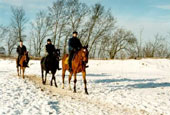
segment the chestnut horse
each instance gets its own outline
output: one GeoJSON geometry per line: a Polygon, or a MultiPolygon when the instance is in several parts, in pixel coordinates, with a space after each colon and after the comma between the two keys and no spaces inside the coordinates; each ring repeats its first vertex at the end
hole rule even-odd
{"type": "MultiPolygon", "coordinates": [[[[86,83],[87,85],[86,76],[86,65],[88,62],[88,52],[89,54],[87,47],[88,49],[88,45],[86,46],[81,48],[75,55],[72,61],[72,70],[74,71],[70,72],[70,73],[68,81],[69,83],[69,88],[71,91],[71,87],[70,83],[73,73],[74,75],[74,92],[76,92],[76,86],[77,78],[76,74],[80,72],[82,72],[82,74],[84,82],[85,93],[88,94],[87,88],[86,83]]],[[[67,53],[66,56],[65,54],[62,60],[62,80],[63,84],[62,88],[64,88],[64,82],[65,74],[66,70],[69,70],[68,60],[69,56],[67,53]]]]}
{"type": "MultiPolygon", "coordinates": [[[[22,71],[22,77],[25,78],[24,75],[25,70],[28,56],[27,57],[28,53],[29,52],[24,52],[24,54],[19,61],[19,65],[17,67],[17,72],[19,77],[21,74],[21,69],[22,71]]],[[[16,62],[17,64],[17,61],[16,62]]]]}

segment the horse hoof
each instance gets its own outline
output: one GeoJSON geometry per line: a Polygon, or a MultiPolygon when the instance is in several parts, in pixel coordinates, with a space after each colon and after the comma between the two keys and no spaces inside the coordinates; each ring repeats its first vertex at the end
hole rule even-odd
{"type": "Polygon", "coordinates": [[[42,81],[43,85],[47,84],[43,81],[43,83],[42,81]]]}
{"type": "Polygon", "coordinates": [[[59,86],[55,85],[56,88],[59,86]]]}
{"type": "Polygon", "coordinates": [[[64,85],[62,84],[61,88],[62,86],[62,89],[64,89],[64,85]]]}
{"type": "Polygon", "coordinates": [[[85,92],[86,95],[88,95],[88,92],[85,92]]]}
{"type": "Polygon", "coordinates": [[[72,93],[76,93],[76,91],[75,91],[72,93]]]}
{"type": "Polygon", "coordinates": [[[70,86],[68,89],[68,90],[72,90],[70,86]]]}

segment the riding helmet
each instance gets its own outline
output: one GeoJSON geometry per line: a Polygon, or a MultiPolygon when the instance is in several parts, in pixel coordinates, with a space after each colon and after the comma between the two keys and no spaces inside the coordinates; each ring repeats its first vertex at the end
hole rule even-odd
{"type": "Polygon", "coordinates": [[[48,39],[47,42],[51,42],[51,39],[48,39]]]}
{"type": "Polygon", "coordinates": [[[73,34],[78,34],[78,32],[76,31],[74,31],[73,34]]]}

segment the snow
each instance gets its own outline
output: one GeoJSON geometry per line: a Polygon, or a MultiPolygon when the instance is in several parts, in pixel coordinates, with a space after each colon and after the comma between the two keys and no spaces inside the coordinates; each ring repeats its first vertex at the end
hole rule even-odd
{"type": "MultiPolygon", "coordinates": [[[[29,78],[24,79],[17,76],[16,69],[16,61],[9,59],[0,59],[0,115],[31,115],[29,114],[38,115],[45,115],[49,114],[56,115],[56,114],[67,115],[73,114],[78,115],[92,115],[96,114],[98,115],[117,114],[128,115],[137,114],[141,115],[146,114],[157,115],[161,114],[166,115],[170,114],[170,60],[166,59],[153,59],[131,60],[89,60],[89,67],[87,70],[87,84],[89,95],[85,95],[84,90],[84,84],[82,80],[81,74],[76,75],[78,79],[77,84],[77,93],[75,94],[71,91],[68,90],[68,73],[66,74],[65,83],[65,89],[61,89],[61,75],[62,71],[57,71],[56,77],[59,88],[52,87],[48,85],[44,86],[47,90],[43,90],[41,83],[31,81],[29,78]]],[[[41,75],[40,68],[40,61],[31,60],[29,64],[30,68],[26,69],[26,76],[36,76],[39,80],[41,75]]],[[[48,79],[50,80],[52,76],[48,75],[48,79]]],[[[73,88],[73,81],[71,84],[73,88]]]]}

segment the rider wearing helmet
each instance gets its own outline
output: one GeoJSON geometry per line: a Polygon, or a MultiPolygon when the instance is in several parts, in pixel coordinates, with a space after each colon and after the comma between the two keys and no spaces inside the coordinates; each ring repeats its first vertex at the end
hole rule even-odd
{"type": "Polygon", "coordinates": [[[82,45],[80,41],[77,36],[78,36],[78,32],[74,31],[72,37],[73,38],[70,38],[68,43],[69,49],[69,70],[72,71],[72,60],[76,52],[80,50],[82,47],[82,45]]]}
{"type": "MultiPolygon", "coordinates": [[[[48,58],[49,56],[49,58],[53,56],[53,52],[57,51],[58,53],[59,51],[58,55],[59,57],[59,52],[60,54],[59,49],[55,49],[55,46],[52,44],[51,39],[48,39],[47,41],[47,45],[45,46],[46,50],[45,48],[47,54],[46,58],[48,58]]],[[[59,63],[57,63],[57,69],[60,70],[62,69],[60,68],[59,67],[59,63]]],[[[45,58],[45,60],[46,60],[46,59],[45,58]]],[[[59,62],[59,59],[58,60],[59,62]]]]}
{"type": "MultiPolygon", "coordinates": [[[[18,53],[17,64],[17,68],[19,66],[19,62],[21,58],[24,54],[24,52],[27,52],[26,46],[24,44],[23,46],[23,41],[21,39],[20,42],[18,46],[16,52],[18,53]]],[[[29,58],[27,54],[27,60],[26,67],[28,67],[29,58]]]]}

